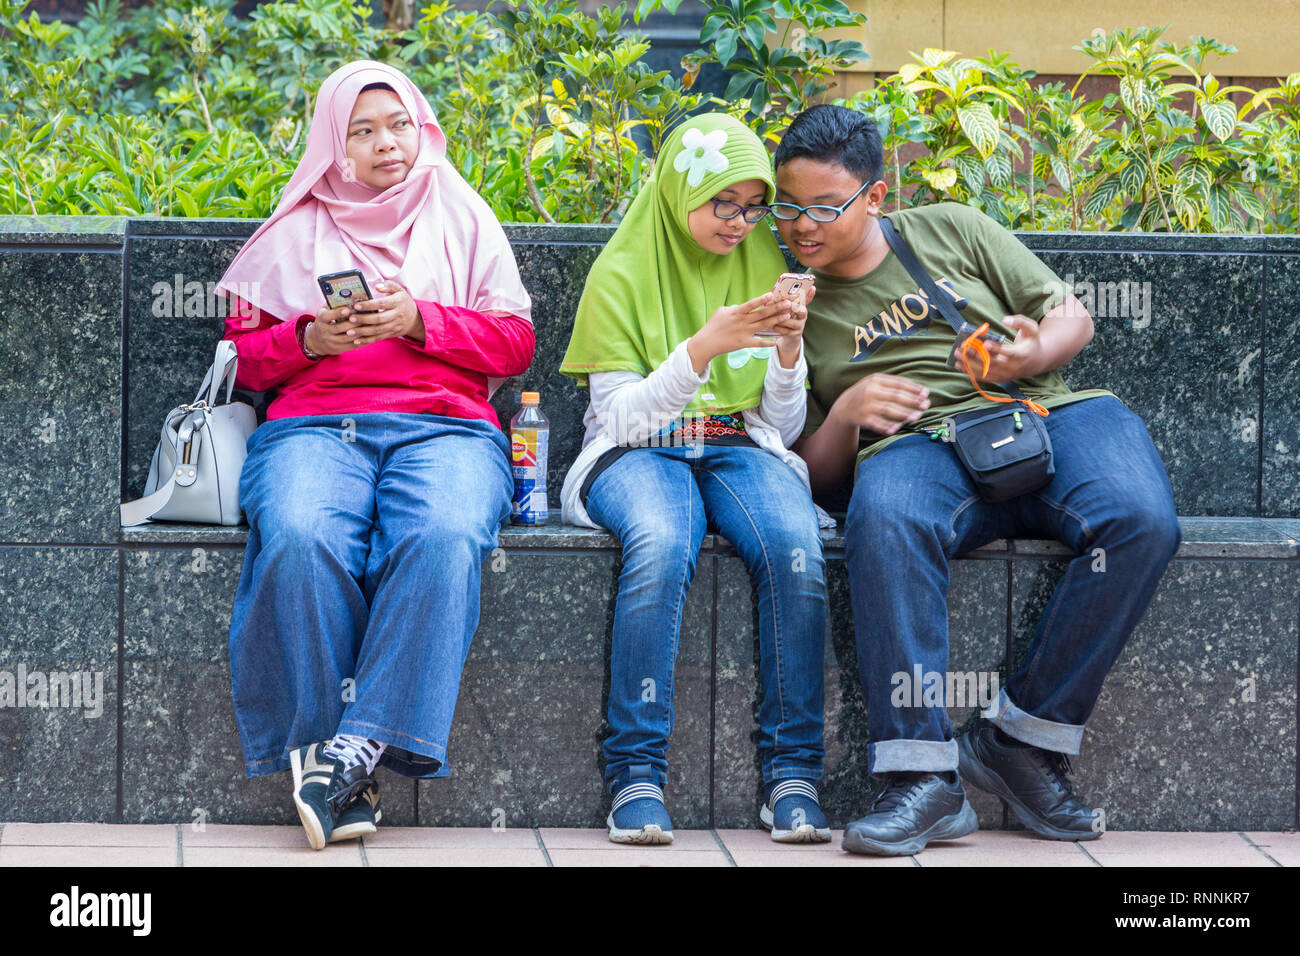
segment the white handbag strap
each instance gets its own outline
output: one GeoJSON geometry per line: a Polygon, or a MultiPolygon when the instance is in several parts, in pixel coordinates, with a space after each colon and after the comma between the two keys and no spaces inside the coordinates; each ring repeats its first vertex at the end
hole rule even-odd
{"type": "Polygon", "coordinates": [[[167,482],[154,493],[134,501],[121,504],[120,509],[121,526],[126,527],[148,523],[153,515],[164,508],[170,501],[176,486],[174,469],[169,475],[167,482]]]}
{"type": "Polygon", "coordinates": [[[195,404],[205,400],[209,406],[215,406],[223,381],[226,387],[226,403],[230,403],[237,371],[237,352],[233,342],[223,339],[218,343],[213,364],[209,369],[194,399],[195,404]]]}

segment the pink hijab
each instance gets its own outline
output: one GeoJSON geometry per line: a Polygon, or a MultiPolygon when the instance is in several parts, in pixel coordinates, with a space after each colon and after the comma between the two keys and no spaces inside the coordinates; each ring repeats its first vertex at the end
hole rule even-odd
{"type": "Polygon", "coordinates": [[[403,285],[414,298],[491,313],[512,315],[531,321],[531,301],[522,284],[511,248],[492,210],[446,160],[446,139],[426,98],[406,75],[377,61],[361,60],[341,66],[320,86],[304,152],[274,212],[241,248],[217,286],[244,298],[258,308],[287,321],[325,306],[316,276],[359,267],[373,291],[376,280],[391,279],[403,285]],[[362,87],[378,81],[391,86],[419,128],[419,150],[405,180],[379,192],[350,176],[344,140],[352,110],[362,87]]]}

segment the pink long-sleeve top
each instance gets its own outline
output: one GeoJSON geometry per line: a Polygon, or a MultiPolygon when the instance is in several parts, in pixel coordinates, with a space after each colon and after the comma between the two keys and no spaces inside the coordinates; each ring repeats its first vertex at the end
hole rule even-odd
{"type": "Polygon", "coordinates": [[[237,297],[224,336],[235,343],[239,359],[236,386],[253,391],[278,390],[267,411],[267,419],[312,415],[376,412],[432,413],[444,416],[487,420],[500,427],[499,418],[488,400],[488,379],[522,374],[532,361],[535,345],[532,323],[514,316],[501,316],[415,299],[426,332],[422,345],[402,335],[319,360],[308,359],[298,344],[298,330],[315,316],[304,314],[291,321],[252,311],[253,307],[237,297]],[[250,326],[252,314],[260,315],[256,326],[250,326]]]}

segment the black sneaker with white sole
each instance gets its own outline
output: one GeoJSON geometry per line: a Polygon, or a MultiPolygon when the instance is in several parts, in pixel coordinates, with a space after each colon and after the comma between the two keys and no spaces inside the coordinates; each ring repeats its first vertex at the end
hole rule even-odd
{"type": "Polygon", "coordinates": [[[842,847],[849,852],[874,855],[909,855],[921,852],[930,841],[955,840],[978,830],[978,820],[955,773],[950,773],[951,781],[940,774],[925,772],[898,772],[886,775],[885,787],[876,798],[866,816],[849,824],[844,831],[842,847]]]}
{"type": "Polygon", "coordinates": [[[329,840],[335,824],[335,813],[326,796],[338,762],[326,755],[324,750],[329,741],[322,741],[291,751],[290,756],[293,781],[293,799],[311,847],[316,850],[323,849],[329,840]]]}
{"type": "Polygon", "coordinates": [[[337,813],[335,823],[328,842],[333,843],[368,835],[377,832],[377,825],[383,817],[379,804],[379,785],[374,779],[367,778],[367,785],[361,788],[344,808],[337,813]]]}
{"type": "Polygon", "coordinates": [[[1057,752],[999,739],[996,725],[982,720],[976,728],[958,739],[960,774],[969,784],[1002,798],[1019,822],[1037,835],[1050,839],[1070,841],[1094,840],[1102,835],[1098,813],[1077,798],[1066,775],[1070,772],[1068,756],[1057,752]]]}

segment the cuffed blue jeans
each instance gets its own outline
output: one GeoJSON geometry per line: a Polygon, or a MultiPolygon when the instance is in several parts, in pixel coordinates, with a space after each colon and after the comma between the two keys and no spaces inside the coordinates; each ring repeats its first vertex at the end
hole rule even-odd
{"type": "Polygon", "coordinates": [[[1042,490],[994,505],[982,501],[950,445],[917,435],[898,440],[859,466],[844,531],[860,678],[868,709],[870,773],[954,770],[959,762],[951,725],[943,706],[892,706],[893,674],[948,673],[948,592],[950,559],[1001,537],[1052,538],[1075,552],[1039,621],[1025,659],[987,713],[1009,736],[1046,749],[1075,755],[1105,677],[1153,597],[1162,575],[1181,538],[1167,474],[1141,419],[1113,397],[1097,397],[1058,407],[1044,420],[1054,447],[1055,476],[1042,490]]]}
{"type": "Polygon", "coordinates": [[[823,757],[825,591],[823,557],[817,517],[808,491],[791,468],[759,447],[708,445],[633,449],[620,457],[594,480],[585,503],[590,517],[620,538],[623,557],[613,629],[605,778],[611,786],[622,782],[633,768],[650,768],[649,778],[662,786],[668,766],[667,751],[673,724],[673,677],[682,613],[705,531],[712,526],[734,544],[757,588],[762,701],[759,711],[759,755],[764,784],[780,778],[820,779],[823,757]]]}
{"type": "Polygon", "coordinates": [[[508,442],[499,428],[487,422],[425,414],[369,413],[273,419],[257,427],[250,439],[239,492],[250,530],[231,621],[230,653],[235,715],[249,777],[287,769],[290,751],[344,732],[389,744],[380,763],[410,777],[446,776],[446,747],[464,662],[478,623],[482,560],[496,544],[498,528],[510,512],[512,483],[508,442]]]}

